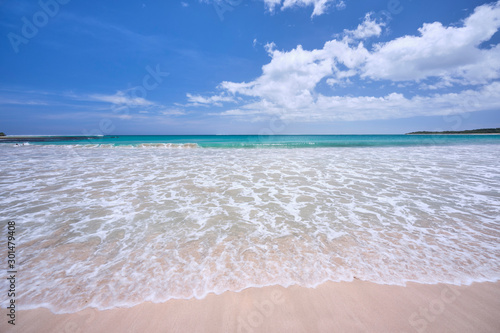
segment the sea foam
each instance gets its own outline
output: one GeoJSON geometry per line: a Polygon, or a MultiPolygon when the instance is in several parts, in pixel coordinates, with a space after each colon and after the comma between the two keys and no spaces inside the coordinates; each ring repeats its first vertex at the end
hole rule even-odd
{"type": "MultiPolygon", "coordinates": [[[[354,278],[384,284],[403,285],[407,282],[467,284],[484,281],[497,281],[500,275],[500,145],[483,146],[289,149],[147,149],[136,147],[105,149],[29,146],[17,149],[9,145],[0,147],[3,162],[0,177],[4,194],[0,199],[0,209],[4,220],[16,220],[19,281],[18,303],[22,309],[46,307],[57,313],[73,312],[88,307],[103,309],[132,306],[145,301],[162,302],[172,298],[204,298],[207,294],[276,284],[313,287],[325,281],[350,281],[354,278]]],[[[6,287],[5,278],[0,285],[6,287]]]]}

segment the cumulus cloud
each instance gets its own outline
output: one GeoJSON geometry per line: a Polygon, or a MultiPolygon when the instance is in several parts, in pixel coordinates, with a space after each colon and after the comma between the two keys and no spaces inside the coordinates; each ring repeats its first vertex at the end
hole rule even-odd
{"type": "Polygon", "coordinates": [[[301,45],[288,52],[276,50],[273,45],[268,45],[267,49],[272,58],[271,62],[263,66],[261,76],[254,81],[246,83],[222,82],[219,87],[232,94],[239,94],[254,97],[264,98],[287,108],[294,108],[301,107],[313,102],[316,97],[315,88],[322,79],[332,76],[340,80],[355,75],[356,71],[340,69],[341,66],[351,68],[355,68],[361,65],[365,60],[368,53],[361,43],[355,48],[350,47],[347,41],[333,41],[327,42],[322,50],[305,51],[301,45]]]}
{"type": "Polygon", "coordinates": [[[382,27],[386,26],[384,22],[376,22],[376,20],[371,18],[371,13],[366,13],[364,20],[355,30],[351,30],[345,29],[344,34],[347,38],[358,39],[364,39],[375,36],[379,37],[382,32],[382,27]]]}
{"type": "Polygon", "coordinates": [[[471,16],[464,20],[462,27],[446,27],[438,22],[425,24],[419,30],[420,36],[405,36],[386,43],[377,44],[364,65],[362,75],[375,79],[387,79],[396,81],[415,80],[422,80],[430,77],[453,78],[461,78],[465,84],[485,83],[489,80],[500,77],[500,49],[498,45],[490,49],[484,49],[478,48],[482,43],[489,40],[500,27],[500,1],[492,5],[484,5],[477,8],[471,16]]]}
{"type": "Polygon", "coordinates": [[[375,44],[371,49],[364,46],[363,39],[380,35],[385,24],[373,20],[369,13],[355,30],[345,30],[342,39],[334,39],[325,43],[322,49],[306,50],[300,45],[290,51],[278,50],[274,43],[266,44],[266,50],[271,58],[270,62],[262,67],[262,74],[254,80],[247,82],[236,82],[224,81],[218,86],[222,91],[219,95],[208,97],[188,95],[190,102],[200,105],[220,105],[227,101],[234,102],[243,101],[243,105],[226,111],[221,115],[232,116],[278,114],[285,118],[319,120],[323,119],[342,120],[359,120],[397,118],[421,115],[434,115],[465,112],[459,105],[461,100],[473,97],[478,100],[475,107],[467,111],[478,111],[500,107],[499,97],[500,83],[494,81],[500,78],[500,44],[487,47],[481,47],[500,29],[500,1],[493,4],[482,5],[457,26],[444,26],[438,22],[425,24],[418,30],[418,34],[400,37],[384,43],[375,44]],[[427,94],[408,98],[398,91],[382,97],[363,96],[359,97],[345,96],[325,96],[324,90],[318,91],[322,82],[334,87],[348,84],[353,81],[389,83],[394,89],[405,89],[409,84],[427,94]],[[428,95],[427,93],[445,88],[455,89],[455,93],[428,95]]]}

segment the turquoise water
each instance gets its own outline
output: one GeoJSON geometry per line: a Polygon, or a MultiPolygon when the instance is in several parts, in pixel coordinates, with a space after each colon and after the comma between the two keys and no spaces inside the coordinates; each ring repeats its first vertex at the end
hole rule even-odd
{"type": "Polygon", "coordinates": [[[167,136],[163,135],[153,136],[144,136],[119,135],[115,136],[89,137],[76,136],[70,137],[51,136],[23,138],[2,140],[3,143],[25,143],[41,145],[87,145],[132,146],[184,147],[189,148],[199,147],[204,148],[294,148],[343,147],[417,146],[436,145],[490,144],[500,144],[500,135],[281,135],[271,136],[249,135],[219,136],[215,135],[189,136],[167,136]]]}
{"type": "MultiPolygon", "coordinates": [[[[20,260],[19,309],[47,308],[56,313],[74,312],[90,307],[104,310],[172,299],[205,298],[208,294],[274,285],[315,287],[326,281],[342,282],[356,279],[390,285],[404,285],[409,281],[428,284],[447,283],[457,285],[500,281],[500,136],[454,136],[357,135],[349,136],[122,136],[85,139],[52,137],[26,139],[0,144],[0,184],[5,195],[0,196],[0,211],[5,221],[16,221],[16,252],[20,260]],[[206,148],[202,147],[269,147],[273,149],[206,148]],[[331,147],[314,149],[293,147],[331,147]]],[[[1,279],[0,290],[8,290],[9,280],[1,279]]],[[[8,298],[2,298],[0,307],[7,307],[8,298]]]]}

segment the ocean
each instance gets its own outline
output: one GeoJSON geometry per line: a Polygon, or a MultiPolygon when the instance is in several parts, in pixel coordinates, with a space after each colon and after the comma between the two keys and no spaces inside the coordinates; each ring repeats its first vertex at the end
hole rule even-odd
{"type": "Polygon", "coordinates": [[[84,146],[89,148],[94,147],[106,148],[111,147],[178,148],[315,148],[338,147],[366,147],[399,146],[451,145],[472,144],[500,144],[500,135],[226,135],[197,135],[191,136],[181,135],[177,136],[157,135],[138,136],[128,135],[118,136],[71,136],[13,137],[1,140],[0,143],[48,145],[60,145],[78,147],[84,146]]]}
{"type": "MultiPolygon", "coordinates": [[[[402,285],[410,281],[427,284],[446,283],[459,285],[500,280],[500,135],[360,135],[358,136],[123,136],[84,138],[64,137],[25,138],[0,143],[2,195],[0,201],[3,234],[1,244],[6,244],[8,220],[16,222],[17,305],[22,309],[45,307],[56,313],[70,313],[89,307],[104,309],[133,306],[146,301],[161,302],[171,299],[202,298],[209,294],[272,285],[314,287],[326,281],[350,281],[357,279],[383,284],[402,285]]],[[[2,279],[0,287],[7,291],[9,281],[2,279]]],[[[4,296],[1,307],[8,306],[4,296]]]]}

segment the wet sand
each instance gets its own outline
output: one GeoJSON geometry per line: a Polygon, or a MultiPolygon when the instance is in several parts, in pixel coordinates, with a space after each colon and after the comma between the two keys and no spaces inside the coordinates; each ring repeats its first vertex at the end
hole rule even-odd
{"type": "Polygon", "coordinates": [[[409,283],[406,287],[383,285],[355,280],[354,282],[337,283],[329,282],[314,288],[273,286],[262,288],[250,288],[240,292],[227,292],[220,295],[212,294],[201,300],[171,300],[163,304],[144,303],[134,307],[99,311],[91,308],[72,314],[54,314],[46,309],[29,310],[16,312],[16,326],[7,324],[6,310],[2,308],[1,332],[193,332],[407,332],[500,332],[500,283],[475,283],[470,286],[428,285],[409,283]]]}

